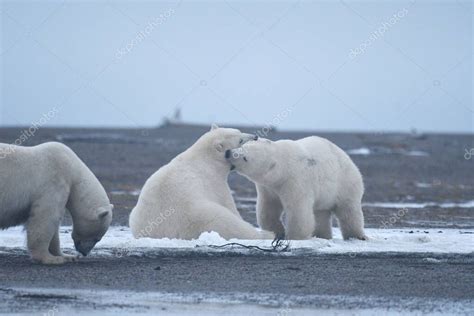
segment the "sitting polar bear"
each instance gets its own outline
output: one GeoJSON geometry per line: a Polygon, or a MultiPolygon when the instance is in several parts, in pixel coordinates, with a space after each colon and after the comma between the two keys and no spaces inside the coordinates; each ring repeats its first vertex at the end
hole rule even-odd
{"type": "Polygon", "coordinates": [[[147,180],[140,195],[136,206],[130,214],[129,224],[134,237],[193,239],[198,238],[203,232],[214,231],[224,238],[257,239],[273,239],[273,233],[260,231],[242,219],[234,203],[227,180],[231,165],[226,161],[225,154],[227,150],[232,149],[257,138],[253,135],[242,133],[237,129],[219,128],[214,125],[211,130],[198,139],[196,143],[160,169],[147,180]]]}
{"type": "Polygon", "coordinates": [[[32,147],[23,147],[6,144],[0,144],[0,172],[2,179],[0,183],[0,229],[25,224],[27,235],[27,245],[33,259],[37,260],[44,264],[60,264],[70,261],[75,261],[78,257],[65,255],[61,252],[58,228],[66,209],[70,212],[73,222],[72,236],[76,249],[86,256],[106,232],[112,220],[112,207],[104,189],[97,179],[82,161],[77,157],[73,151],[63,144],[52,142],[32,147]]]}
{"type": "Polygon", "coordinates": [[[288,239],[307,239],[313,237],[332,239],[332,224],[331,217],[334,212],[338,220],[344,239],[355,238],[365,240],[363,215],[361,204],[364,188],[361,174],[356,166],[345,152],[334,144],[327,140],[319,137],[309,137],[295,141],[289,140],[272,141],[265,139],[243,145],[242,147],[231,151],[226,155],[235,169],[240,173],[256,183],[258,196],[257,207],[257,217],[258,223],[262,228],[273,232],[288,239]],[[284,210],[286,217],[286,230],[281,221],[281,217],[284,210]]]}

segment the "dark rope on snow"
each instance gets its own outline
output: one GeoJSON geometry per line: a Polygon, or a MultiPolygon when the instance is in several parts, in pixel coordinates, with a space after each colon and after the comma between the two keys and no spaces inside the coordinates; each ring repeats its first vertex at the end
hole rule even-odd
{"type": "Polygon", "coordinates": [[[290,242],[287,240],[277,238],[277,239],[273,240],[271,244],[271,247],[265,248],[257,246],[251,245],[246,245],[239,243],[235,243],[235,242],[222,245],[209,245],[208,247],[216,249],[231,247],[235,247],[235,246],[253,250],[257,250],[265,252],[285,252],[289,251],[290,247],[290,242]]]}

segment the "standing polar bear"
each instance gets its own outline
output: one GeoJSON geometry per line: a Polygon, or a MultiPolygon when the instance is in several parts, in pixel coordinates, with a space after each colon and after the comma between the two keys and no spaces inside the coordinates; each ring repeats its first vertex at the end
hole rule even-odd
{"type": "Polygon", "coordinates": [[[211,130],[198,139],[196,143],[160,169],[147,180],[139,197],[137,205],[130,214],[129,225],[135,237],[194,239],[199,237],[203,232],[214,231],[224,238],[257,239],[273,239],[273,233],[260,231],[242,219],[234,203],[227,180],[231,165],[225,158],[225,153],[229,150],[240,146],[247,142],[256,140],[256,136],[243,133],[236,129],[220,128],[214,125],[211,130]]]}
{"type": "Polygon", "coordinates": [[[94,175],[72,150],[63,144],[52,142],[32,147],[23,147],[4,144],[0,144],[0,172],[1,176],[0,189],[0,229],[25,224],[27,235],[27,245],[33,259],[45,264],[60,264],[70,261],[75,261],[77,257],[63,254],[60,248],[59,226],[66,209],[70,212],[73,222],[72,236],[77,250],[86,256],[106,232],[112,220],[112,206],[103,187],[94,175]]]}
{"type": "Polygon", "coordinates": [[[264,139],[244,145],[240,148],[232,150],[227,154],[228,159],[237,171],[256,183],[258,196],[257,205],[257,221],[262,228],[273,232],[288,239],[307,239],[313,237],[332,239],[332,214],[336,215],[344,239],[355,238],[365,240],[363,212],[361,206],[361,200],[364,192],[364,188],[361,174],[356,166],[344,151],[326,139],[314,136],[295,141],[289,140],[272,141],[264,139]],[[284,211],[287,219],[286,227],[282,224],[281,217],[284,211]]]}

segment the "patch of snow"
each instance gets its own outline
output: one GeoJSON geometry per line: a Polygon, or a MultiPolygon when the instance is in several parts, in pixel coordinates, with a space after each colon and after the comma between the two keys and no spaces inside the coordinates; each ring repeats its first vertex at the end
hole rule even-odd
{"type": "MultiPolygon", "coordinates": [[[[347,241],[342,240],[339,229],[334,228],[335,238],[331,240],[313,238],[309,240],[291,241],[291,252],[282,252],[283,255],[296,255],[302,252],[341,254],[390,252],[433,253],[474,253],[474,230],[464,229],[427,229],[417,230],[413,228],[407,229],[382,229],[370,228],[366,229],[366,233],[369,237],[368,241],[353,240],[347,241]]],[[[162,249],[175,249],[210,252],[235,251],[247,253],[251,250],[236,248],[226,248],[216,249],[208,246],[219,246],[231,242],[267,248],[271,246],[271,240],[244,240],[232,239],[228,241],[215,232],[205,232],[197,239],[191,240],[167,239],[169,238],[157,239],[146,238],[134,239],[128,227],[112,226],[93,251],[99,254],[117,256],[117,254],[134,253],[138,254],[156,251],[162,249]]],[[[16,227],[0,231],[0,249],[2,250],[25,247],[25,234],[22,228],[16,227]]],[[[71,227],[62,227],[60,230],[61,246],[74,252],[74,245],[70,235],[71,227]]]]}
{"type": "MultiPolygon", "coordinates": [[[[385,208],[402,209],[406,208],[413,209],[421,209],[429,207],[446,208],[474,208],[474,200],[469,201],[459,202],[446,202],[442,203],[432,202],[370,202],[362,203],[362,206],[374,207],[385,208]]],[[[236,196],[235,199],[237,205],[239,206],[246,207],[253,204],[256,204],[258,198],[254,197],[242,197],[236,196]]],[[[415,198],[409,195],[405,198],[411,201],[415,198]]]]}
{"type": "Polygon", "coordinates": [[[347,150],[347,153],[350,155],[370,155],[371,153],[370,149],[366,148],[367,147],[362,147],[362,148],[347,150]]]}
{"type": "Polygon", "coordinates": [[[430,155],[426,152],[418,150],[395,149],[384,147],[377,147],[370,149],[366,147],[362,147],[360,148],[350,149],[345,151],[350,155],[360,155],[365,156],[377,154],[393,154],[409,156],[420,157],[425,157],[430,155]]]}
{"type": "Polygon", "coordinates": [[[416,184],[415,182],[415,186],[419,188],[431,188],[432,186],[432,184],[428,183],[417,182],[416,184]]]}
{"type": "Polygon", "coordinates": [[[139,196],[141,192],[141,190],[137,190],[139,189],[130,191],[120,190],[114,190],[110,191],[110,194],[113,195],[124,195],[139,196]]]}
{"type": "Polygon", "coordinates": [[[429,207],[448,208],[474,208],[474,200],[469,201],[456,203],[454,202],[437,203],[435,202],[424,202],[418,203],[412,202],[408,203],[404,202],[377,202],[363,203],[363,206],[387,208],[402,209],[406,208],[413,209],[420,209],[429,207]]]}
{"type": "Polygon", "coordinates": [[[414,150],[407,152],[406,155],[411,156],[416,156],[420,157],[429,156],[429,154],[425,152],[416,150],[414,150]]]}
{"type": "Polygon", "coordinates": [[[447,261],[446,259],[442,259],[430,258],[424,258],[423,261],[430,263],[442,263],[447,261]]]}

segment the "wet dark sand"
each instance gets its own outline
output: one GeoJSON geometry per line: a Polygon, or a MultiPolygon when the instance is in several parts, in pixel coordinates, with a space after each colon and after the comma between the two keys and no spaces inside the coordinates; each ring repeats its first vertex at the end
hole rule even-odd
{"type": "MultiPolygon", "coordinates": [[[[346,255],[318,255],[291,257],[259,255],[245,256],[225,254],[168,253],[160,252],[140,257],[131,256],[119,258],[97,256],[84,259],[80,262],[57,267],[47,267],[32,263],[26,252],[21,250],[14,253],[0,254],[0,288],[70,288],[108,290],[155,291],[171,293],[205,292],[220,293],[269,293],[283,295],[296,295],[302,297],[295,305],[322,306],[329,303],[306,299],[306,295],[373,296],[394,299],[422,298],[427,302],[435,302],[439,299],[447,299],[453,302],[474,298],[474,255],[436,255],[437,263],[426,261],[430,254],[359,254],[353,258],[346,255]]],[[[314,133],[332,140],[345,150],[367,147],[375,153],[368,156],[352,156],[365,178],[366,192],[364,202],[459,202],[474,200],[474,157],[469,160],[464,159],[465,149],[474,147],[473,135],[427,135],[419,138],[404,134],[314,133]],[[411,151],[423,151],[427,156],[406,155],[411,151]]],[[[27,144],[32,145],[44,142],[61,140],[75,151],[96,174],[105,187],[116,207],[113,225],[127,225],[129,212],[136,203],[137,196],[125,193],[139,190],[149,176],[194,142],[206,129],[196,127],[142,130],[133,129],[41,129],[27,144]]],[[[451,227],[474,228],[474,210],[470,208],[431,208],[410,210],[389,227],[451,227]]],[[[367,227],[382,227],[382,223],[397,213],[396,209],[364,207],[367,227]]],[[[230,174],[230,184],[237,197],[255,197],[255,187],[240,175],[230,174]]],[[[0,312],[28,310],[22,307],[35,303],[34,299],[15,297],[11,303],[0,303],[0,312]]],[[[246,220],[255,223],[254,203],[239,203],[239,209],[246,220]]],[[[20,129],[0,129],[0,142],[13,142],[21,133],[20,129]]],[[[269,138],[299,138],[312,133],[285,133],[272,133],[269,138]]],[[[343,302],[327,307],[352,308],[343,302]]],[[[69,224],[68,218],[63,224],[69,224]]]]}

